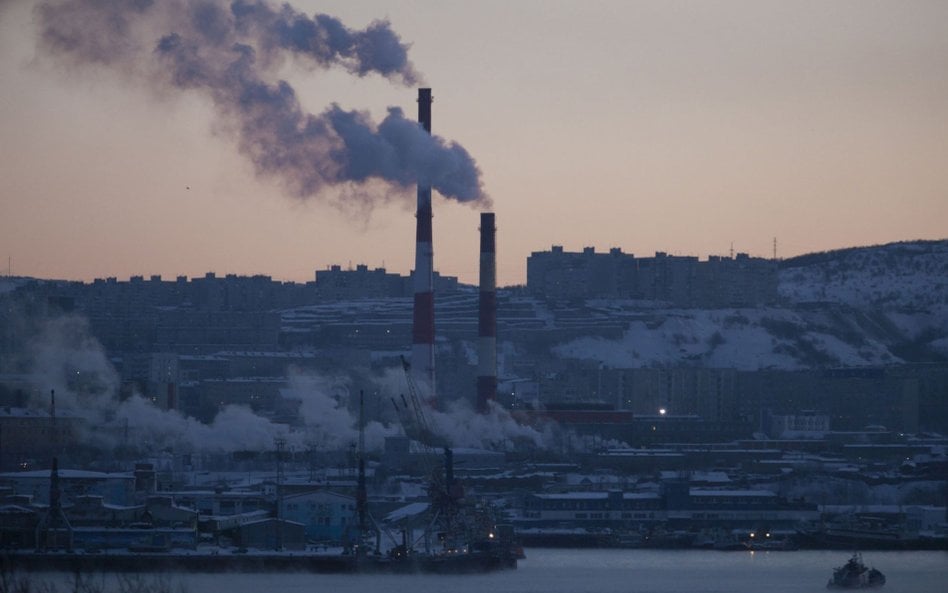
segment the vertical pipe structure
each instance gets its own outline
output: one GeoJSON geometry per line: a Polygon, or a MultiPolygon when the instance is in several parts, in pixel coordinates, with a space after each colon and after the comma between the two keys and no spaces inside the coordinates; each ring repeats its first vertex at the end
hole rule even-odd
{"type": "Polygon", "coordinates": [[[359,437],[358,460],[358,471],[356,495],[356,508],[359,525],[359,537],[358,541],[357,554],[364,555],[363,545],[367,529],[367,491],[365,465],[365,440],[364,391],[360,389],[359,412],[359,437]]]}
{"type": "Polygon", "coordinates": [[[487,413],[489,404],[496,396],[497,377],[496,362],[496,270],[495,219],[494,213],[481,213],[480,231],[479,308],[478,374],[477,383],[477,410],[481,413],[487,413]]]}
{"type": "MultiPolygon", "coordinates": [[[[434,315],[433,259],[432,221],[432,205],[430,180],[419,179],[417,191],[416,235],[416,252],[414,276],[414,299],[413,316],[412,375],[420,396],[431,408],[437,408],[437,397],[435,388],[434,341],[435,334],[434,315]]],[[[432,96],[430,88],[418,88],[418,121],[427,133],[431,134],[431,110],[432,96]]]]}

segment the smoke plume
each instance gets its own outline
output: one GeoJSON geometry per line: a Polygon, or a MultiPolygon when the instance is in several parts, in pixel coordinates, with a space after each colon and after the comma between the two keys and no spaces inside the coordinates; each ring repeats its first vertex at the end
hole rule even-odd
{"type": "MultiPolygon", "coordinates": [[[[443,412],[424,407],[425,419],[421,421],[426,423],[434,442],[455,447],[465,447],[501,451],[516,449],[523,447],[541,449],[549,448],[555,440],[556,426],[549,425],[540,430],[520,424],[500,405],[491,405],[487,414],[479,414],[464,400],[456,400],[447,404],[447,410],[443,412]]],[[[402,398],[410,392],[402,367],[392,367],[376,380],[383,397],[394,402],[398,406],[397,421],[407,433],[419,428],[411,403],[402,398]]]]}
{"type": "MultiPolygon", "coordinates": [[[[288,378],[288,385],[281,395],[286,399],[298,401],[301,426],[292,428],[256,414],[247,406],[227,405],[221,409],[209,425],[175,411],[161,409],[137,392],[124,400],[119,397],[120,379],[100,343],[91,334],[86,320],[79,316],[67,315],[43,320],[29,340],[30,373],[34,383],[55,390],[58,414],[82,418],[90,429],[83,436],[85,444],[106,449],[121,445],[127,428],[129,445],[156,451],[172,448],[180,452],[230,452],[246,450],[271,450],[277,437],[284,439],[291,450],[340,450],[358,442],[358,417],[354,413],[346,377],[325,377],[311,372],[293,371],[288,378]]],[[[506,450],[526,444],[536,448],[545,448],[553,440],[550,426],[545,433],[520,425],[502,408],[494,407],[488,415],[480,415],[461,402],[455,402],[447,413],[428,410],[428,421],[436,436],[453,446],[506,450]]],[[[381,452],[385,437],[402,433],[406,419],[386,418],[366,422],[366,449],[381,452]]],[[[397,399],[406,392],[402,368],[391,368],[377,380],[383,399],[397,399]]],[[[43,410],[48,404],[44,390],[30,405],[43,410]]]]}
{"type": "MultiPolygon", "coordinates": [[[[180,453],[223,453],[273,450],[276,438],[283,439],[290,450],[334,451],[348,448],[358,441],[359,421],[352,402],[347,377],[324,377],[311,372],[294,371],[289,375],[287,388],[281,394],[284,399],[298,401],[300,425],[292,427],[274,422],[242,405],[226,405],[219,410],[209,425],[175,411],[162,409],[137,392],[124,399],[119,396],[120,379],[100,343],[90,333],[87,320],[77,315],[65,315],[37,321],[29,337],[26,351],[33,383],[45,387],[29,405],[36,410],[49,409],[45,388],[55,389],[57,415],[84,419],[83,444],[106,451],[122,444],[149,451],[173,450],[180,453]]],[[[558,441],[568,437],[572,448],[596,448],[553,424],[538,428],[521,425],[499,406],[492,405],[488,414],[478,414],[464,401],[451,402],[447,411],[426,410],[426,420],[437,442],[456,447],[468,447],[502,451],[526,449],[556,449],[558,441]]],[[[383,450],[385,437],[403,433],[413,421],[410,411],[401,408],[386,417],[367,421],[365,428],[366,449],[376,452],[383,450]]],[[[384,401],[400,401],[407,387],[402,369],[393,367],[374,380],[384,401]]],[[[598,442],[597,447],[623,444],[598,442]]]]}
{"type": "MultiPolygon", "coordinates": [[[[109,449],[123,443],[127,431],[128,444],[147,450],[157,451],[172,448],[178,451],[231,452],[241,450],[271,450],[277,436],[287,438],[288,444],[303,447],[302,435],[288,433],[287,428],[255,414],[249,408],[233,405],[224,407],[209,426],[175,411],[161,410],[137,392],[124,400],[119,397],[119,377],[100,344],[89,332],[87,320],[78,316],[64,316],[48,319],[38,325],[37,332],[29,340],[30,374],[35,384],[55,389],[57,413],[66,417],[80,418],[85,421],[78,429],[83,430],[83,444],[98,448],[109,449]]],[[[46,410],[45,392],[37,395],[30,407],[46,410]]]]}
{"type": "Polygon", "coordinates": [[[345,110],[334,104],[316,115],[304,111],[293,87],[285,80],[273,80],[272,73],[289,58],[311,69],[340,68],[360,77],[376,74],[402,86],[420,83],[420,77],[407,57],[408,47],[385,21],[375,21],[363,30],[351,30],[334,17],[322,14],[310,17],[285,4],[278,8],[263,0],[69,0],[47,1],[37,6],[42,48],[70,65],[97,65],[107,67],[160,93],[175,90],[199,93],[212,100],[222,128],[234,134],[241,153],[252,161],[259,176],[276,179],[289,193],[301,198],[325,195],[331,188],[346,190],[348,195],[366,195],[362,189],[378,179],[404,191],[419,182],[433,186],[443,196],[465,202],[486,200],[477,164],[462,146],[428,134],[394,106],[377,126],[365,112],[345,110]]]}

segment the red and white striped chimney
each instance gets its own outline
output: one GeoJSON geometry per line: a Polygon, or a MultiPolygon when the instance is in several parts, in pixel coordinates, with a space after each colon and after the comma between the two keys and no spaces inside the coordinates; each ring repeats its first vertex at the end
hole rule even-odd
{"type": "Polygon", "coordinates": [[[495,237],[495,213],[481,213],[480,236],[480,273],[478,367],[477,390],[477,410],[481,413],[488,412],[488,403],[496,398],[497,379],[496,348],[496,260],[495,237]]]}
{"type": "MultiPolygon", "coordinates": [[[[432,205],[430,180],[419,179],[417,191],[416,235],[416,250],[414,278],[413,338],[411,367],[413,379],[420,396],[433,408],[437,408],[437,398],[435,388],[434,343],[435,333],[434,318],[433,257],[432,226],[432,205]]],[[[418,88],[418,120],[427,133],[431,133],[431,109],[432,97],[430,88],[418,88]]]]}

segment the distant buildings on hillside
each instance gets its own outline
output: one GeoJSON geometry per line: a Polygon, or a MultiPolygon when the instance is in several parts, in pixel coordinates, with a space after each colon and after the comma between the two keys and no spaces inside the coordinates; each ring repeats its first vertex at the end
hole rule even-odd
{"type": "MultiPolygon", "coordinates": [[[[332,265],[328,269],[315,271],[315,285],[317,293],[323,298],[344,299],[396,297],[413,296],[412,275],[405,276],[395,273],[387,272],[385,268],[369,269],[367,265],[360,264],[354,269],[343,269],[338,265],[332,265]]],[[[457,291],[459,284],[457,277],[443,276],[435,271],[433,274],[435,291],[442,294],[457,291]]]]}
{"type": "Polygon", "coordinates": [[[664,252],[656,252],[655,257],[639,258],[613,247],[606,253],[596,253],[594,247],[585,247],[582,252],[568,252],[555,244],[550,251],[532,252],[527,261],[527,288],[534,296],[559,300],[602,298],[642,299],[668,302],[674,306],[711,308],[746,306],[776,302],[778,295],[777,267],[772,260],[751,257],[744,252],[732,257],[711,256],[704,262],[693,256],[671,256],[664,252]]]}
{"type": "MultiPolygon", "coordinates": [[[[738,368],[717,367],[703,354],[677,347],[700,334],[668,328],[669,356],[652,359],[633,350],[608,365],[592,351],[563,356],[557,346],[585,339],[616,345],[634,328],[656,328],[683,315],[668,308],[754,306],[777,300],[777,267],[773,261],[748,256],[697,258],[660,254],[642,259],[615,249],[599,254],[592,247],[574,254],[554,245],[551,251],[533,253],[528,260],[528,285],[497,291],[497,314],[499,390],[496,402],[516,412],[537,413],[599,433],[646,442],[672,434],[681,442],[704,437],[711,429],[721,438],[762,428],[775,434],[810,434],[833,430],[853,431],[880,424],[898,432],[945,431],[948,424],[948,365],[942,360],[841,368],[813,342],[806,326],[814,316],[801,316],[799,325],[761,322],[761,343],[748,342],[747,350],[783,351],[800,365],[738,368]],[[627,433],[621,425],[629,415],[646,419],[627,433]],[[607,303],[595,300],[612,298],[637,302],[607,303]]],[[[159,407],[209,422],[227,405],[242,405],[277,423],[299,423],[301,401],[290,380],[299,373],[343,378],[330,394],[341,405],[355,406],[351,393],[377,393],[379,378],[399,366],[412,341],[412,297],[410,277],[361,265],[349,269],[333,265],[305,284],[275,281],[268,276],[207,275],[163,280],[160,276],[98,279],[90,283],[24,279],[15,289],[0,293],[0,468],[12,469],[33,458],[29,443],[36,435],[65,450],[75,429],[68,419],[52,422],[49,414],[25,414],[18,410],[43,405],[51,388],[49,379],[33,371],[37,339],[74,348],[68,337],[91,335],[102,347],[104,369],[64,365],[65,389],[87,395],[114,388],[122,399],[138,392],[159,407]]],[[[439,389],[454,399],[475,401],[478,312],[478,288],[460,284],[455,277],[435,276],[439,389]]],[[[899,346],[899,329],[883,318],[834,308],[824,317],[844,342],[872,349],[874,339],[899,346]]],[[[712,324],[716,315],[729,324],[729,313],[707,315],[709,348],[726,342],[712,324]]],[[[385,399],[373,398],[378,416],[386,414],[385,399]]],[[[80,347],[98,350],[94,341],[83,340],[80,347]]]]}

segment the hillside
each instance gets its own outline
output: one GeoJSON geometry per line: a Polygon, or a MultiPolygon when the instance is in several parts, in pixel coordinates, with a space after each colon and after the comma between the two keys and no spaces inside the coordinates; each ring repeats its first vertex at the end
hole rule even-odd
{"type": "Polygon", "coordinates": [[[559,358],[592,360],[616,368],[687,365],[748,370],[877,366],[913,362],[948,362],[948,241],[919,241],[813,254],[782,262],[779,278],[780,305],[742,309],[647,309],[643,315],[643,303],[620,301],[591,301],[586,304],[589,319],[604,315],[616,320],[628,319],[620,338],[591,335],[562,342],[552,347],[552,353],[559,358]]]}
{"type": "Polygon", "coordinates": [[[923,310],[936,310],[948,304],[948,240],[891,243],[887,245],[847,249],[806,255],[782,261],[778,287],[781,295],[790,303],[825,301],[846,304],[857,308],[887,311],[916,312],[923,310]]]}

